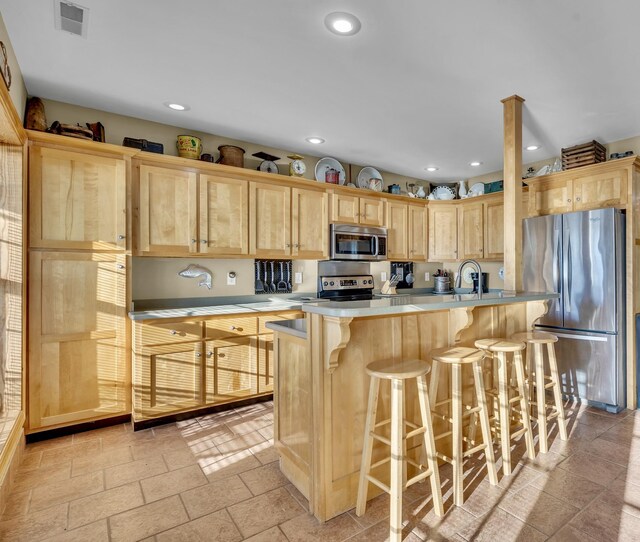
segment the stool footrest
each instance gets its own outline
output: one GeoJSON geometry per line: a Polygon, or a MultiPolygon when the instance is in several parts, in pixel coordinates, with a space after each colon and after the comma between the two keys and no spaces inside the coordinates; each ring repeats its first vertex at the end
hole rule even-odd
{"type": "Polygon", "coordinates": [[[483,443],[463,452],[463,457],[466,457],[475,453],[479,451],[484,450],[487,446],[487,445],[483,443]]]}
{"type": "Polygon", "coordinates": [[[386,463],[390,462],[391,457],[387,457],[385,458],[380,460],[370,466],[370,471],[386,463]]]}
{"type": "Polygon", "coordinates": [[[388,438],[378,434],[371,432],[370,435],[373,438],[388,445],[389,447],[391,444],[391,440],[388,438]]]}
{"type": "Polygon", "coordinates": [[[372,476],[367,474],[366,476],[367,480],[380,488],[387,493],[390,494],[390,487],[385,484],[378,479],[372,476]]]}
{"type": "Polygon", "coordinates": [[[407,481],[404,487],[405,489],[414,484],[432,475],[434,473],[430,470],[428,469],[418,474],[412,478],[407,481]]]}
{"type": "Polygon", "coordinates": [[[437,435],[437,436],[434,437],[434,440],[438,440],[449,436],[452,435],[452,430],[445,432],[437,435]]]}
{"type": "Polygon", "coordinates": [[[420,434],[424,434],[426,430],[424,427],[417,427],[417,428],[407,433],[406,432],[405,439],[408,439],[420,434]]]}

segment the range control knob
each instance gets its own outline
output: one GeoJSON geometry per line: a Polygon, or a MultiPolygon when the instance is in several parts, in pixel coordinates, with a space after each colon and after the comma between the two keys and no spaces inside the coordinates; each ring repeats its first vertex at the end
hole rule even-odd
{"type": "Polygon", "coordinates": [[[324,286],[328,286],[328,282],[326,281],[324,281],[323,284],[324,286]]]}
{"type": "Polygon", "coordinates": [[[372,284],[373,281],[370,279],[368,280],[368,284],[372,284]]]}
{"type": "Polygon", "coordinates": [[[335,282],[334,284],[334,281],[331,281],[330,284],[330,286],[334,286],[335,282]]]}

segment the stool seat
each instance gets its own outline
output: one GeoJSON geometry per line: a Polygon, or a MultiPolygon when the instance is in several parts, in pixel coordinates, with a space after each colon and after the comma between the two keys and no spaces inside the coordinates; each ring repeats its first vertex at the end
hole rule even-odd
{"type": "Polygon", "coordinates": [[[517,340],[508,340],[504,338],[487,338],[485,339],[476,340],[474,344],[477,348],[494,352],[517,352],[525,349],[525,343],[517,340]]]}
{"type": "Polygon", "coordinates": [[[408,359],[399,361],[389,360],[382,360],[370,363],[366,367],[367,374],[382,379],[394,379],[403,380],[420,377],[426,375],[431,371],[431,364],[421,359],[408,359]]]}
{"type": "Polygon", "coordinates": [[[474,363],[482,360],[485,354],[481,350],[465,347],[446,347],[430,351],[430,357],[440,362],[452,364],[452,363],[459,364],[474,363]]]}
{"type": "Polygon", "coordinates": [[[514,340],[527,342],[533,344],[545,344],[554,343],[558,341],[558,337],[552,334],[547,332],[537,331],[531,332],[520,332],[515,334],[510,337],[514,340]]]}

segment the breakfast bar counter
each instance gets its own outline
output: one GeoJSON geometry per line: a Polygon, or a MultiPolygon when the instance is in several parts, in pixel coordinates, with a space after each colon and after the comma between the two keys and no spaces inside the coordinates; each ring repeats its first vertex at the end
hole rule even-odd
{"type": "MultiPolygon", "coordinates": [[[[280,469],[309,500],[311,512],[322,522],[353,508],[356,502],[369,384],[365,368],[370,363],[387,359],[389,363],[410,358],[429,359],[430,350],[446,346],[472,346],[476,339],[511,335],[531,328],[536,321],[546,313],[548,300],[557,298],[557,294],[524,292],[513,293],[491,292],[482,295],[462,294],[443,296],[407,296],[366,301],[314,303],[303,306],[306,317],[306,336],[275,328],[275,408],[274,441],[280,457],[280,469]]],[[[409,388],[406,417],[413,420],[418,411],[417,388],[409,388]]],[[[382,386],[378,419],[388,418],[389,392],[382,386]]],[[[417,460],[420,452],[420,440],[415,437],[407,443],[407,454],[417,460]]],[[[384,444],[377,442],[373,452],[373,462],[389,454],[384,444]]],[[[438,402],[447,399],[448,387],[443,379],[436,398],[438,402]]],[[[471,401],[471,382],[465,373],[463,396],[471,401]]],[[[440,420],[435,432],[444,431],[444,421],[440,420]]],[[[438,446],[448,446],[445,438],[438,446]]]]}

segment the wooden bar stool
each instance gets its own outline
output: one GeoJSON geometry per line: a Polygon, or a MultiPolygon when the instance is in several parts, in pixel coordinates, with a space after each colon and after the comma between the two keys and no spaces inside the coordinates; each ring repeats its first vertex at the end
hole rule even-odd
{"type": "Polygon", "coordinates": [[[536,458],[529,412],[528,396],[525,386],[526,382],[521,351],[525,349],[525,342],[514,340],[507,340],[503,338],[488,338],[475,341],[475,347],[487,351],[497,359],[497,365],[498,379],[497,390],[488,390],[487,394],[496,396],[498,401],[498,414],[495,418],[496,433],[499,433],[502,452],[502,466],[504,474],[508,475],[512,473],[511,455],[511,440],[524,434],[527,452],[530,459],[536,458]],[[512,397],[507,354],[513,353],[513,365],[515,366],[517,394],[512,397]],[[523,427],[515,431],[511,431],[512,408],[514,403],[520,403],[520,419],[523,427]]]}
{"type": "Polygon", "coordinates": [[[548,453],[548,421],[557,417],[559,433],[561,440],[567,440],[566,420],[563,406],[559,375],[555,353],[554,343],[558,341],[557,337],[551,333],[538,331],[516,333],[512,336],[513,340],[523,341],[533,346],[533,360],[531,353],[531,347],[527,348],[527,366],[529,385],[529,393],[531,404],[536,406],[540,449],[541,453],[548,453]],[[545,375],[542,344],[546,344],[550,375],[545,375]],[[550,387],[553,391],[554,403],[546,404],[546,391],[550,387]],[[531,401],[534,382],[536,393],[536,402],[531,401]],[[552,412],[547,416],[547,407],[551,408],[552,412]]]}
{"type": "Polygon", "coordinates": [[[486,462],[490,484],[497,485],[497,477],[489,421],[483,377],[482,361],[484,357],[484,351],[463,347],[447,347],[430,352],[430,356],[433,360],[429,394],[434,404],[433,417],[438,417],[450,423],[451,430],[436,436],[436,440],[452,435],[452,458],[438,452],[436,456],[453,465],[453,490],[454,504],[458,506],[462,505],[464,501],[464,473],[463,466],[464,458],[481,450],[485,451],[486,462]],[[467,364],[472,365],[477,403],[475,407],[468,406],[464,407],[462,399],[462,367],[467,364]],[[463,437],[462,430],[463,418],[475,413],[479,416],[483,439],[483,443],[476,445],[471,439],[463,437]],[[451,366],[451,398],[437,402],[437,394],[441,365],[451,366]],[[450,407],[450,415],[438,414],[435,409],[447,403],[450,407]],[[463,451],[464,442],[471,444],[471,448],[463,451]]]}
{"type": "Polygon", "coordinates": [[[402,537],[402,491],[411,485],[430,476],[434,510],[437,516],[443,516],[443,506],[431,416],[431,412],[425,376],[431,371],[430,363],[419,359],[411,359],[394,362],[385,360],[369,364],[365,369],[371,378],[361,466],[356,511],[357,516],[361,516],[365,513],[369,481],[390,494],[390,542],[400,541],[402,537]],[[416,379],[417,383],[422,426],[404,419],[404,399],[405,381],[409,379],[416,379]],[[391,391],[390,418],[376,423],[376,418],[380,383],[382,379],[391,381],[391,391]],[[426,467],[406,458],[406,439],[423,434],[427,463],[426,467]],[[371,465],[374,438],[390,446],[390,456],[371,465]],[[391,473],[389,486],[370,474],[371,470],[390,461],[391,473]],[[406,462],[423,471],[406,481],[406,462]],[[389,424],[391,425],[390,439],[374,431],[389,424]],[[405,433],[406,426],[412,430],[405,433]]]}

